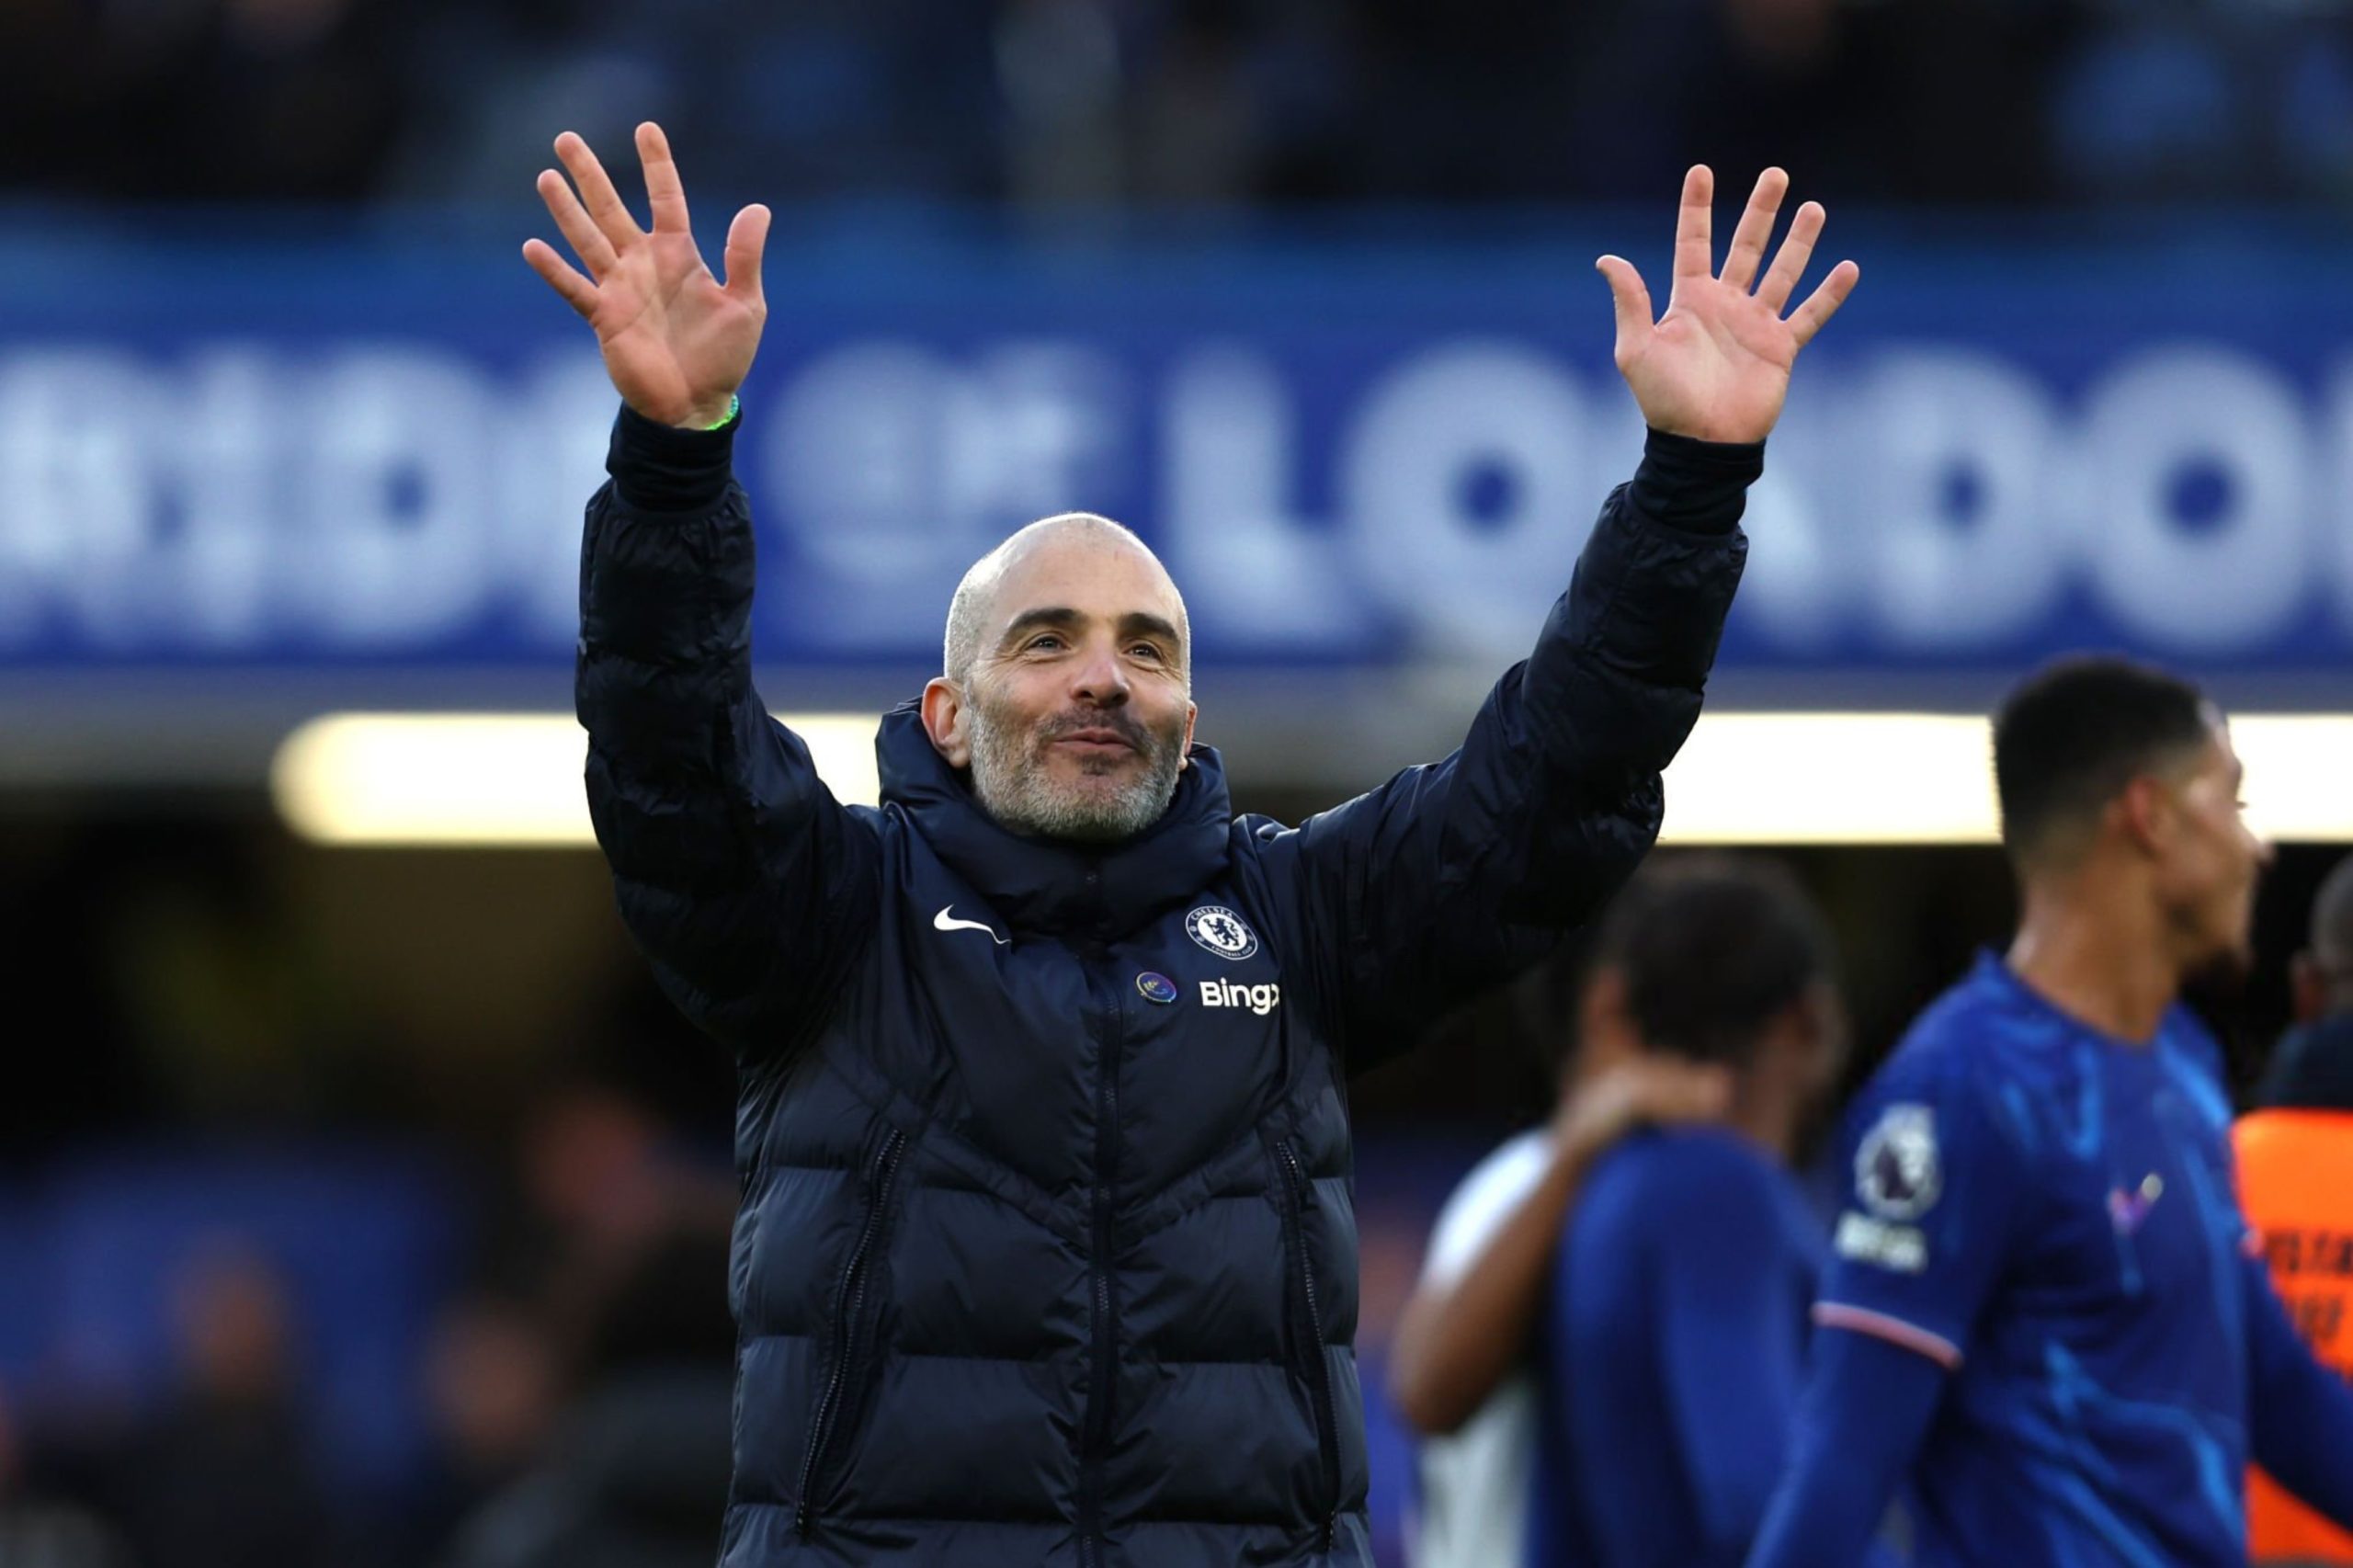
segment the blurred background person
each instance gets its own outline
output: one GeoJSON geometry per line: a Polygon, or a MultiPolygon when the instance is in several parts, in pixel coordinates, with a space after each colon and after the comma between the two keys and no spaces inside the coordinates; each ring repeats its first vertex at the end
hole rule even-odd
{"type": "Polygon", "coordinates": [[[734,1333],[723,1293],[711,1288],[726,1272],[728,1227],[705,1217],[647,1236],[598,1306],[597,1322],[575,1372],[567,1409],[538,1465],[463,1524],[444,1568],[706,1568],[717,1556],[721,1517],[726,1500],[732,1425],[734,1333]]]}
{"type": "Polygon", "coordinates": [[[128,1518],[140,1560],[152,1568],[309,1568],[346,1560],[313,1456],[316,1448],[296,1404],[302,1351],[284,1278],[262,1252],[248,1243],[225,1238],[194,1254],[179,1273],[174,1290],[180,1380],[174,1394],[121,1457],[128,1518]]]}
{"type": "Polygon", "coordinates": [[[1402,1417],[1421,1435],[1413,1536],[1415,1568],[1520,1562],[1535,1461],[1537,1384],[1529,1369],[1542,1301],[1564,1221],[1587,1173],[1601,1156],[1637,1126],[1703,1121],[1722,1114],[1728,1087],[1722,1069],[1650,1052],[1629,1036],[1622,1013],[1607,1005],[1611,991],[1588,980],[1582,954],[1565,952],[1531,977],[1535,1033],[1551,1055],[1560,1090],[1552,1120],[1500,1144],[1456,1185],[1432,1226],[1420,1280],[1400,1315],[1389,1353],[1389,1389],[1402,1417]]]}
{"type": "MultiPolygon", "coordinates": [[[[2308,947],[2298,952],[2291,967],[2298,1026],[2279,1042],[2251,1111],[2234,1126],[2240,1199],[2293,1324],[2318,1358],[2343,1376],[2353,1375],[2353,858],[2347,858],[2325,879],[2313,906],[2308,947]]],[[[2353,1563],[2353,1534],[2315,1515],[2258,1467],[2247,1477],[2251,1552],[2257,1564],[2353,1563]]]]}
{"type": "Polygon", "coordinates": [[[48,1495],[28,1471],[28,1459],[6,1403],[0,1401],[0,1564],[7,1568],[132,1568],[136,1560],[117,1529],[94,1509],[66,1498],[48,1495]]]}
{"type": "Polygon", "coordinates": [[[1729,1082],[1720,1109],[1688,1125],[1636,1132],[1595,1163],[1569,1214],[1554,1257],[1540,1342],[1538,1445],[1524,1562],[1631,1568],[1743,1562],[1789,1453],[1822,1251],[1819,1223],[1795,1172],[1802,1140],[1840,1074],[1847,1032],[1828,931],[1792,880],[1772,863],[1705,858],[1668,864],[1631,884],[1601,921],[1590,1014],[1649,1051],[1722,1071],[1729,1082]]]}

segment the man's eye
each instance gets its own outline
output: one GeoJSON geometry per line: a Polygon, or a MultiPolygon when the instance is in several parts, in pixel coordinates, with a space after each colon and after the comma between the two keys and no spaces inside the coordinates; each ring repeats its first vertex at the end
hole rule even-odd
{"type": "Polygon", "coordinates": [[[1027,646],[1033,651],[1051,651],[1060,647],[1063,641],[1058,634],[1047,633],[1033,639],[1027,646]]]}
{"type": "Polygon", "coordinates": [[[1131,647],[1131,653],[1157,661],[1163,657],[1161,651],[1157,646],[1148,643],[1139,643],[1131,647]]]}

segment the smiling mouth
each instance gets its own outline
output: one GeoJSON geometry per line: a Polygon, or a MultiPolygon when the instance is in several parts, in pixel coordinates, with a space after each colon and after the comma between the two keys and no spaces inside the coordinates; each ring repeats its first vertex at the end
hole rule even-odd
{"type": "Polygon", "coordinates": [[[1087,752],[1133,751],[1139,749],[1128,738],[1115,732],[1101,730],[1088,730],[1072,733],[1057,737],[1053,744],[1073,746],[1087,752]]]}

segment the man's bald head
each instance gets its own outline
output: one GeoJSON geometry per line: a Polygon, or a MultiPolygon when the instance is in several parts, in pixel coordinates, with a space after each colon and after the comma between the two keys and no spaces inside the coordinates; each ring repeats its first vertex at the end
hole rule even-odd
{"type": "Polygon", "coordinates": [[[1174,604],[1189,676],[1189,623],[1183,601],[1155,554],[1132,530],[1110,518],[1088,512],[1070,512],[1041,518],[1015,532],[969,568],[951,598],[944,634],[943,675],[961,687],[968,684],[972,665],[993,630],[998,588],[1010,571],[1034,552],[1043,550],[1093,549],[1134,551],[1148,562],[1174,604]]]}

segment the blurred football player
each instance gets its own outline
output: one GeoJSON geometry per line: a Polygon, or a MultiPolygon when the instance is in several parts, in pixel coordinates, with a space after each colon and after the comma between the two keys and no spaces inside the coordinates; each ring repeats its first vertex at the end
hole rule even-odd
{"type": "MultiPolygon", "coordinates": [[[[2310,946],[2295,957],[2291,973],[2298,1026],[2280,1042],[2252,1111],[2234,1129],[2243,1207],[2259,1233],[2272,1277],[2299,1331],[2321,1358],[2353,1378],[2353,858],[2347,858],[2325,881],[2313,908],[2310,946]]],[[[2353,1564],[2353,1534],[2326,1523],[2259,1470],[2249,1476],[2250,1552],[2256,1562],[2270,1564],[2353,1564]]]]}
{"type": "Polygon", "coordinates": [[[1820,1226],[1790,1167],[1803,1131],[1836,1077],[1846,1038],[1828,937],[1814,910],[1786,874],[1767,864],[1708,858],[1638,877],[1609,912],[1601,935],[1593,1009],[1650,1050],[1723,1071],[1730,1090],[1718,1114],[1688,1126],[1634,1133],[1594,1165],[1561,1237],[1538,1345],[1538,1440],[1522,1561],[1538,1568],[1701,1568],[1743,1561],[1785,1464],[1821,1261],[1820,1226]]]}
{"type": "Polygon", "coordinates": [[[2251,1240],[2234,1193],[2229,1111],[2213,1040],[2177,997],[2193,977],[2246,970],[2253,892],[2269,852],[2241,816],[2242,768],[2223,717],[2188,682],[2115,658],[2059,661],[2016,689],[1995,717],[1993,740],[2004,840],[2022,885],[2022,924],[2006,956],[1989,955],[1923,1015],[1855,1108],[1845,1165],[1847,1197],[1836,1228],[1793,1460],[1750,1562],[1772,1568],[1835,1568],[1856,1562],[1907,1476],[1916,1562],[1923,1566],[2237,1565],[2246,1561],[2245,1472],[2250,1456],[2328,1518],[2353,1523],[2353,1392],[2298,1339],[2251,1240]]]}
{"type": "Polygon", "coordinates": [[[1401,1415],[1419,1434],[1416,1499],[1411,1530],[1414,1568],[1486,1568],[1520,1562],[1535,1453],[1538,1391],[1529,1354],[1563,1227],[1586,1175],[1606,1153],[1636,1128],[1721,1117],[1729,1085],[1723,1069],[1643,1049],[1625,1025],[1620,983],[1602,983],[1588,963],[1578,965],[1577,1001],[1567,1005],[1548,983],[1538,1028],[1563,1046],[1559,1100],[1550,1122],[1506,1141],[1470,1171],[1449,1197],[1434,1225],[1421,1278],[1403,1312],[1386,1359],[1389,1392],[1401,1415]]]}

